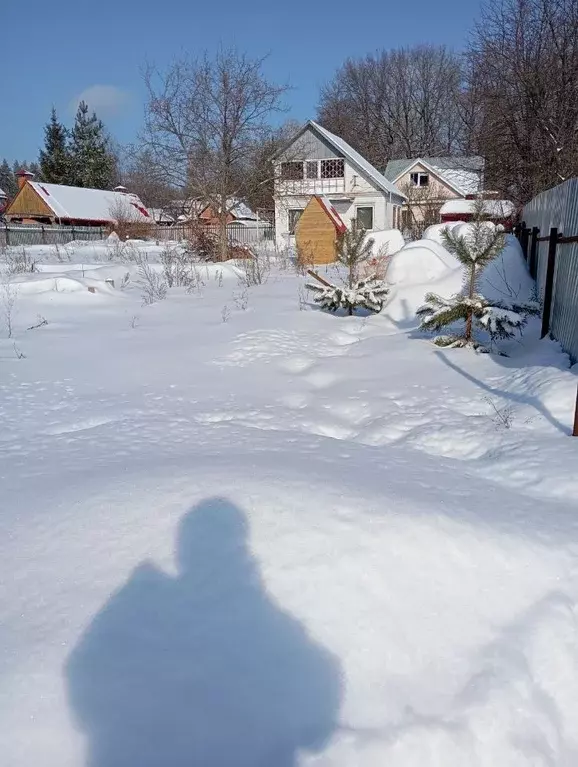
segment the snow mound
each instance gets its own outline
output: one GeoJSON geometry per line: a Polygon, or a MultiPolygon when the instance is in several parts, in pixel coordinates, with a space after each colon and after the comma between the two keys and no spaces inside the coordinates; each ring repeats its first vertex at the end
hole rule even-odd
{"type": "Polygon", "coordinates": [[[443,232],[447,230],[451,230],[454,225],[445,223],[443,224],[436,224],[429,227],[425,230],[422,236],[422,239],[427,240],[431,240],[440,244],[443,244],[443,232]]]}
{"type": "Polygon", "coordinates": [[[444,247],[432,240],[425,240],[407,243],[392,259],[388,269],[388,280],[394,284],[423,284],[438,279],[457,267],[457,262],[444,247]]]}
{"type": "Polygon", "coordinates": [[[374,241],[373,252],[374,256],[380,255],[380,251],[384,250],[386,255],[391,255],[401,250],[404,246],[404,240],[400,231],[396,229],[387,230],[372,232],[367,235],[367,239],[371,239],[374,241]]]}

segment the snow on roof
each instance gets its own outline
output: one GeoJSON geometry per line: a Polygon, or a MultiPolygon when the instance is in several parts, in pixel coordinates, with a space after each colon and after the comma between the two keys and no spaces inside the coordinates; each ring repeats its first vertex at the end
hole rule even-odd
{"type": "MultiPolygon", "coordinates": [[[[485,215],[502,218],[507,218],[515,214],[515,206],[510,200],[485,200],[483,209],[485,215]]],[[[471,215],[474,211],[475,200],[459,199],[445,201],[440,210],[440,214],[457,215],[471,215]]]]}
{"type": "Polygon", "coordinates": [[[114,191],[84,188],[39,182],[29,181],[28,183],[49,206],[58,218],[99,222],[109,221],[114,222],[121,216],[125,219],[136,222],[152,222],[151,216],[138,196],[114,191]]]}
{"type": "Polygon", "coordinates": [[[238,219],[256,219],[257,217],[253,210],[245,203],[241,201],[235,201],[231,200],[235,203],[231,209],[231,213],[238,219]]]}
{"type": "Polygon", "coordinates": [[[7,198],[7,194],[0,188],[0,198],[7,198]]]}
{"type": "Polygon", "coordinates": [[[317,123],[311,120],[307,123],[338,151],[341,153],[355,165],[372,180],[381,190],[392,194],[405,200],[405,196],[393,184],[359,153],[340,137],[332,133],[317,123]]]}
{"type": "Polygon", "coordinates": [[[320,196],[316,196],[318,200],[322,206],[325,210],[332,221],[336,229],[340,234],[346,231],[347,228],[345,224],[329,199],[329,198],[320,196]]]}

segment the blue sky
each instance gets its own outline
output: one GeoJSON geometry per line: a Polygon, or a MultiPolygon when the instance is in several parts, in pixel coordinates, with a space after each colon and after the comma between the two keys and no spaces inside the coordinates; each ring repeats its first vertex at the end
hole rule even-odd
{"type": "Polygon", "coordinates": [[[0,125],[0,159],[36,160],[43,137],[43,127],[54,104],[62,120],[70,124],[79,95],[85,95],[119,143],[134,141],[142,119],[144,93],[139,69],[147,58],[161,66],[183,51],[196,54],[233,44],[254,56],[270,54],[265,66],[268,77],[294,86],[287,99],[291,116],[300,121],[314,116],[320,86],[331,77],[338,65],[348,56],[358,56],[377,49],[428,42],[461,49],[478,10],[478,0],[417,0],[394,2],[367,0],[359,5],[339,0],[329,4],[304,0],[282,3],[269,0],[205,2],[148,0],[129,3],[125,0],[101,0],[84,8],[75,0],[61,0],[52,6],[55,12],[47,13],[45,1],[29,0],[25,4],[7,3],[1,14],[2,25],[8,34],[3,34],[0,125]]]}

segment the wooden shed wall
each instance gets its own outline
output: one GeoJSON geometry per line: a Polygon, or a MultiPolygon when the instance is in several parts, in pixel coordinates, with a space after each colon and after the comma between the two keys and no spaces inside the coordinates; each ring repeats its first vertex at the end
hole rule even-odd
{"type": "Polygon", "coordinates": [[[27,182],[16,196],[6,211],[6,215],[11,216],[37,216],[54,217],[54,213],[47,204],[27,182]]]}
{"type": "Polygon", "coordinates": [[[296,226],[296,244],[300,258],[308,262],[316,264],[323,264],[335,262],[336,257],[336,247],[337,233],[333,223],[317,199],[313,197],[304,210],[296,226]]]}

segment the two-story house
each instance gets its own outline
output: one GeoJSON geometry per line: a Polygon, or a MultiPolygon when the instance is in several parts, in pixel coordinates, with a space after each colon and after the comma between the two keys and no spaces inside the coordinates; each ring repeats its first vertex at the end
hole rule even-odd
{"type": "Polygon", "coordinates": [[[274,158],[275,172],[275,221],[277,246],[281,248],[294,244],[295,226],[312,195],[327,197],[343,221],[348,227],[354,219],[359,226],[371,231],[397,228],[401,223],[401,209],[406,197],[371,164],[342,139],[310,120],[274,158]]]}

